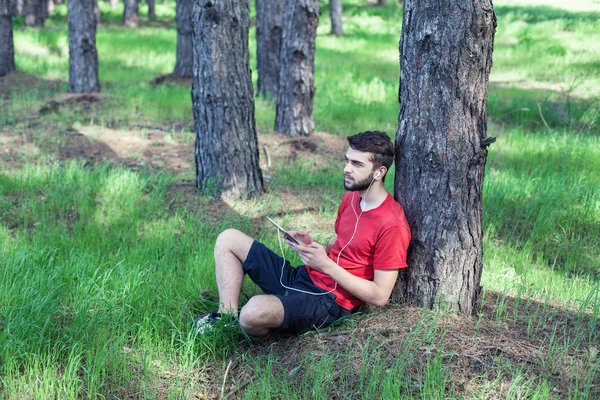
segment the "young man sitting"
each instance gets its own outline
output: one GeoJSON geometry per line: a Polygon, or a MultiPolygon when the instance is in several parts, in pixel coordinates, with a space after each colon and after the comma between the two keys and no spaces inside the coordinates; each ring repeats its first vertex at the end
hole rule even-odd
{"type": "Polygon", "coordinates": [[[394,159],[394,145],[384,132],[368,131],[348,137],[349,147],[345,155],[344,186],[347,191],[340,204],[335,225],[335,234],[329,244],[318,244],[307,231],[289,231],[300,244],[285,240],[291,249],[297,252],[304,265],[294,269],[284,259],[242,232],[232,229],[224,230],[217,239],[214,250],[216,277],[220,303],[219,311],[197,317],[195,323],[199,332],[204,332],[225,313],[238,314],[240,293],[245,273],[266,293],[251,297],[239,312],[239,324],[248,335],[263,336],[272,333],[289,333],[300,334],[309,330],[326,327],[339,318],[350,315],[351,311],[364,303],[382,306],[387,303],[396,281],[399,269],[406,268],[406,252],[411,238],[409,228],[402,208],[384,188],[384,179],[394,159]]]}

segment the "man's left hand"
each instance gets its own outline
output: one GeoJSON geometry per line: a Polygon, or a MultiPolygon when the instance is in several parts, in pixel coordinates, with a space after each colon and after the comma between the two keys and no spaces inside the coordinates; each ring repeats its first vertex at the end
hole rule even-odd
{"type": "Polygon", "coordinates": [[[304,264],[312,269],[327,273],[327,269],[331,266],[332,261],[328,256],[326,250],[326,246],[316,242],[312,242],[311,244],[305,246],[299,245],[291,245],[292,249],[296,251],[304,264]]]}

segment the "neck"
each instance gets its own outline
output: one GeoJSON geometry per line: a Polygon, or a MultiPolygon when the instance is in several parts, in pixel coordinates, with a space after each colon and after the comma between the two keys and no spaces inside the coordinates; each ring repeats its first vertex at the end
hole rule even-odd
{"type": "Polygon", "coordinates": [[[387,197],[388,193],[381,181],[376,181],[378,182],[374,182],[370,189],[358,192],[362,200],[360,206],[363,211],[367,211],[379,207],[387,197]]]}

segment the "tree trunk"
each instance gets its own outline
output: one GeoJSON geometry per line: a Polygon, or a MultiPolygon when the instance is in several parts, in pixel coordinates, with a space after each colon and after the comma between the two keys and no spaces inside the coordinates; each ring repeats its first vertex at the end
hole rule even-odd
{"type": "Polygon", "coordinates": [[[148,8],[148,17],[150,20],[154,20],[156,18],[155,9],[155,0],[146,0],[146,1],[148,8]]]}
{"type": "Polygon", "coordinates": [[[341,0],[330,0],[329,5],[330,9],[331,27],[331,35],[339,35],[337,36],[343,35],[342,18],[342,4],[341,0]]]}
{"type": "Polygon", "coordinates": [[[101,24],[101,15],[98,4],[98,0],[93,0],[94,14],[95,16],[96,26],[100,24],[101,24]]]}
{"type": "Polygon", "coordinates": [[[256,30],[257,52],[257,69],[258,73],[257,84],[257,91],[259,95],[270,98],[276,98],[279,83],[280,67],[280,60],[282,36],[282,16],[285,0],[256,0],[256,30]]]}
{"type": "Polygon", "coordinates": [[[113,9],[114,9],[118,7],[119,5],[119,1],[117,0],[109,0],[109,2],[112,10],[113,9]]]}
{"type": "Polygon", "coordinates": [[[123,24],[127,27],[134,28],[138,26],[139,22],[139,13],[138,0],[124,0],[124,5],[123,24]]]}
{"type": "Polygon", "coordinates": [[[378,0],[378,1],[377,5],[382,6],[387,5],[387,0],[378,0]]]}
{"type": "Polygon", "coordinates": [[[98,76],[98,60],[96,46],[96,17],[94,13],[94,6],[95,0],[69,0],[68,5],[69,54],[69,93],[99,92],[100,88],[98,76]]]}
{"type": "Polygon", "coordinates": [[[316,30],[318,22],[319,7],[317,0],[286,0],[283,18],[283,26],[280,75],[276,109],[275,131],[294,136],[308,135],[314,131],[314,123],[312,115],[313,101],[315,91],[314,84],[314,63],[316,30]]]}
{"type": "Polygon", "coordinates": [[[194,72],[192,91],[193,112],[195,123],[196,142],[195,149],[197,178],[196,185],[199,190],[214,197],[249,197],[259,194],[263,189],[262,173],[259,166],[259,157],[254,115],[254,99],[249,64],[248,39],[250,16],[248,2],[235,0],[194,0],[192,17],[194,72]]]}
{"type": "Polygon", "coordinates": [[[25,26],[30,27],[43,27],[46,18],[48,14],[47,6],[47,0],[24,0],[23,6],[23,10],[25,26]]]}
{"type": "MultiPolygon", "coordinates": [[[[1,12],[2,8],[0,3],[0,77],[5,76],[15,71],[14,50],[14,46],[11,16],[1,12]]],[[[0,0],[0,1],[7,1],[5,0],[0,0]]]]}
{"type": "Polygon", "coordinates": [[[395,196],[405,210],[412,232],[412,238],[407,270],[402,272],[393,294],[392,300],[431,307],[438,303],[462,313],[470,314],[477,310],[481,288],[480,283],[482,268],[482,241],[481,210],[482,188],[487,151],[487,102],[488,82],[491,66],[496,19],[490,0],[464,2],[459,5],[455,2],[431,0],[406,0],[400,48],[401,70],[399,100],[401,104],[396,142],[396,163],[395,196]]]}
{"type": "Polygon", "coordinates": [[[182,77],[191,77],[193,74],[193,54],[192,33],[191,16],[192,12],[193,0],[176,0],[177,41],[176,62],[173,74],[182,77]]]}

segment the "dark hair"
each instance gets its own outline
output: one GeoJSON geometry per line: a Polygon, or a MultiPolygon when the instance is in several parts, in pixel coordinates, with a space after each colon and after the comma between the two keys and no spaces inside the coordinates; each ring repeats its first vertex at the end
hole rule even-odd
{"type": "Polygon", "coordinates": [[[366,131],[348,137],[349,146],[353,149],[364,152],[368,152],[372,154],[371,158],[371,162],[373,162],[373,169],[379,168],[381,166],[385,166],[388,171],[394,160],[394,146],[390,138],[385,132],[375,131],[366,131]]]}

